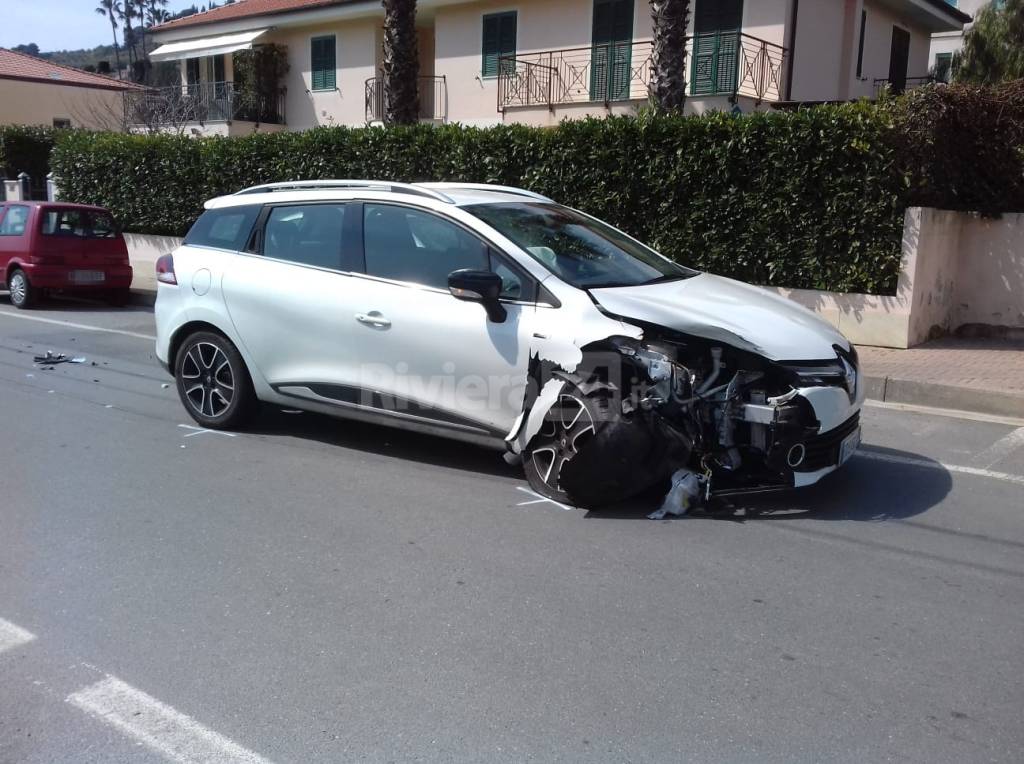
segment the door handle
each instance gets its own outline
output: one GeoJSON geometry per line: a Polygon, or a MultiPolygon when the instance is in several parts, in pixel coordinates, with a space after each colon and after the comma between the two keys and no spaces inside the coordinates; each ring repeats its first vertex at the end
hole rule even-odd
{"type": "Polygon", "coordinates": [[[386,328],[391,326],[391,321],[383,316],[379,311],[370,311],[368,314],[360,313],[355,315],[355,319],[361,323],[381,328],[386,328]]]}

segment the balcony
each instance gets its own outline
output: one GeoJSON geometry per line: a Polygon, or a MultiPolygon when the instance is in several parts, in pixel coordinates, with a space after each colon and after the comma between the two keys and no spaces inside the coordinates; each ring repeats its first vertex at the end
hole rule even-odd
{"type": "MultiPolygon", "coordinates": [[[[553,109],[556,105],[645,100],[649,97],[652,73],[652,42],[636,41],[504,56],[499,61],[498,86],[498,111],[512,107],[545,106],[553,109]]],[[[697,35],[687,39],[688,93],[691,97],[709,96],[750,97],[757,103],[781,100],[784,93],[786,50],[780,46],[736,31],[697,35]]]]}
{"type": "Polygon", "coordinates": [[[179,128],[189,124],[201,124],[238,121],[280,125],[285,125],[284,92],[262,93],[251,90],[237,89],[233,82],[208,82],[189,85],[152,89],[139,93],[126,93],[124,99],[125,125],[160,130],[179,128]]]}
{"type": "MultiPolygon", "coordinates": [[[[447,85],[445,76],[418,76],[419,118],[422,121],[443,123],[447,121],[447,85]]],[[[384,81],[382,77],[373,77],[365,81],[365,114],[367,122],[383,122],[385,113],[385,96],[384,81]]]]}
{"type": "Polygon", "coordinates": [[[935,76],[929,75],[916,77],[905,77],[900,81],[896,81],[889,78],[877,78],[873,80],[874,96],[876,100],[885,92],[895,96],[903,93],[907,90],[940,81],[935,76]]]}

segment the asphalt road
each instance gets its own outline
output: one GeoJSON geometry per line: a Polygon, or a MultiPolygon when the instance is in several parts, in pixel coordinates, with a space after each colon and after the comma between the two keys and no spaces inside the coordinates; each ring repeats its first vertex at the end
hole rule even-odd
{"type": "Polygon", "coordinates": [[[151,313],[69,302],[19,314],[0,298],[0,762],[223,761],[906,761],[939,762],[1020,761],[1024,734],[1024,434],[1019,426],[873,407],[864,412],[864,448],[845,470],[810,490],[742,504],[769,513],[734,519],[645,520],[643,505],[598,514],[565,509],[530,495],[520,475],[491,451],[313,415],[266,411],[252,431],[231,436],[195,430],[153,357],[151,313]],[[31,356],[46,349],[85,356],[87,363],[41,370],[31,356]],[[69,322],[122,332],[98,331],[46,321],[69,322]]]}

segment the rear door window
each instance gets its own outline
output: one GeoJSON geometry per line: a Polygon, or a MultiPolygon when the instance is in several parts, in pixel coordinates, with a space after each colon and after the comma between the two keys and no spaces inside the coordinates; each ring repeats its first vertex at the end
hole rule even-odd
{"type": "Polygon", "coordinates": [[[267,257],[323,268],[341,269],[342,242],[346,205],[342,203],[279,206],[272,209],[267,217],[263,238],[263,254],[267,257]]]}
{"type": "Polygon", "coordinates": [[[244,249],[248,240],[254,223],[260,211],[259,206],[241,206],[211,209],[204,212],[189,231],[184,240],[185,245],[202,246],[236,251],[244,249]]]}
{"type": "Polygon", "coordinates": [[[87,227],[88,223],[86,215],[83,211],[74,209],[66,209],[62,210],[50,210],[44,211],[40,224],[42,234],[48,236],[73,237],[83,238],[87,236],[87,227]]]}
{"type": "Polygon", "coordinates": [[[29,209],[28,207],[19,205],[11,205],[7,207],[0,224],[0,236],[21,236],[25,233],[27,224],[29,209]]]}

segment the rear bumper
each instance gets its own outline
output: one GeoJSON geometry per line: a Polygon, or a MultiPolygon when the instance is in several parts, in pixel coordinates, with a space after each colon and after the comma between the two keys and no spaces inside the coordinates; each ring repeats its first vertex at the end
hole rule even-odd
{"type": "Polygon", "coordinates": [[[115,289],[127,288],[131,286],[134,271],[130,265],[118,265],[84,266],[80,268],[25,263],[20,265],[33,287],[50,289],[77,290],[115,289]],[[74,279],[73,273],[80,270],[96,271],[104,273],[103,280],[92,283],[83,283],[74,279]]]}

